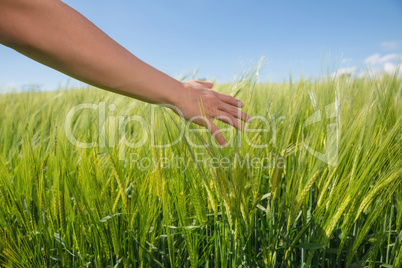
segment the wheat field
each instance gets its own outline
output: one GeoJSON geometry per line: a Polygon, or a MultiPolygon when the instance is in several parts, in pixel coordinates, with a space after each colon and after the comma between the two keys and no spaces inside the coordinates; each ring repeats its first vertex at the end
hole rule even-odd
{"type": "Polygon", "coordinates": [[[377,77],[304,79],[280,83],[258,83],[253,72],[233,83],[215,85],[213,89],[236,96],[245,103],[244,111],[254,117],[248,132],[243,133],[218,123],[229,142],[228,148],[218,148],[209,134],[200,128],[182,121],[168,108],[154,106],[94,88],[62,89],[49,92],[32,91],[0,94],[0,234],[0,267],[402,267],[402,80],[400,76],[385,74],[377,77]]]}

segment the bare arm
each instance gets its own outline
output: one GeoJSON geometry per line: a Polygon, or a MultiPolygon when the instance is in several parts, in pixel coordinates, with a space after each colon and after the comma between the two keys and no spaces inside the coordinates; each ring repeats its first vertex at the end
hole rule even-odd
{"type": "Polygon", "coordinates": [[[196,116],[205,115],[203,120],[193,120],[198,124],[209,128],[221,145],[227,144],[224,138],[213,122],[216,118],[239,129],[245,128],[241,121],[249,121],[249,116],[237,109],[244,106],[240,101],[228,95],[212,91],[212,82],[193,81],[185,82],[178,81],[150,66],[136,57],[108,36],[78,12],[59,0],[0,0],[0,43],[10,47],[33,59],[79,80],[106,90],[121,94],[154,104],[169,104],[177,107],[184,118],[189,120],[196,116]]]}

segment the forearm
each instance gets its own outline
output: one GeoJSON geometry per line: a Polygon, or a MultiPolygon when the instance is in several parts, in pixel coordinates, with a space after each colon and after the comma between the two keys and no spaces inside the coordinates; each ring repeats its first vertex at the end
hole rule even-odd
{"type": "Polygon", "coordinates": [[[175,111],[184,118],[200,125],[207,127],[220,144],[226,146],[227,142],[213,121],[216,119],[243,130],[245,125],[240,121],[247,122],[251,119],[247,114],[239,110],[245,104],[231,96],[211,90],[213,82],[197,81],[180,82],[159,71],[143,62],[110,38],[82,15],[59,0],[0,0],[0,42],[22,53],[35,60],[77,79],[104,89],[151,103],[160,104],[170,104],[175,106],[175,111]]]}
{"type": "Polygon", "coordinates": [[[113,40],[83,16],[59,0],[0,0],[0,42],[26,55],[31,58],[77,79],[101,88],[152,103],[172,103],[181,95],[179,91],[184,90],[181,83],[143,62],[113,40]]]}

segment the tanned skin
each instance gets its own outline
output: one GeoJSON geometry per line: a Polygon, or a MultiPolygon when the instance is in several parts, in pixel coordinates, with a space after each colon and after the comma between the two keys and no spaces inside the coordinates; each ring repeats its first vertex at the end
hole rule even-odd
{"type": "Polygon", "coordinates": [[[205,81],[195,81],[181,82],[152,67],[139,59],[112,39],[81,14],[60,0],[0,0],[0,43],[9,47],[41,63],[79,80],[103,89],[154,104],[167,104],[176,107],[175,111],[184,118],[209,129],[220,145],[227,146],[227,142],[213,121],[216,119],[231,125],[240,130],[245,130],[244,122],[248,122],[251,118],[245,113],[239,110],[245,105],[239,100],[229,95],[212,90],[213,83],[205,81]]]}

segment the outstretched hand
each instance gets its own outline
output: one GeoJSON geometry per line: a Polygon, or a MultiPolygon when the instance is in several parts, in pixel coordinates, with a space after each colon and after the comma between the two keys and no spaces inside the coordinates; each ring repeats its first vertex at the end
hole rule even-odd
{"type": "Polygon", "coordinates": [[[139,59],[108,36],[82,15],[60,0],[48,1],[0,0],[0,42],[16,50],[37,61],[77,79],[106,90],[114,92],[154,104],[170,104],[175,106],[176,112],[184,118],[209,129],[220,145],[227,146],[227,142],[218,128],[214,123],[216,119],[233,126],[240,130],[245,130],[244,122],[248,122],[250,118],[247,114],[239,110],[244,104],[232,96],[212,90],[213,82],[196,81],[180,82],[147,64],[139,59]]]}
{"type": "Polygon", "coordinates": [[[244,123],[251,121],[251,117],[238,109],[244,107],[244,104],[239,100],[229,95],[212,90],[213,82],[192,80],[187,82],[182,82],[183,88],[183,95],[174,104],[177,113],[186,119],[206,128],[210,131],[220,145],[225,146],[229,145],[219,129],[213,121],[218,120],[228,124],[240,130],[245,131],[247,128],[244,123]]]}

